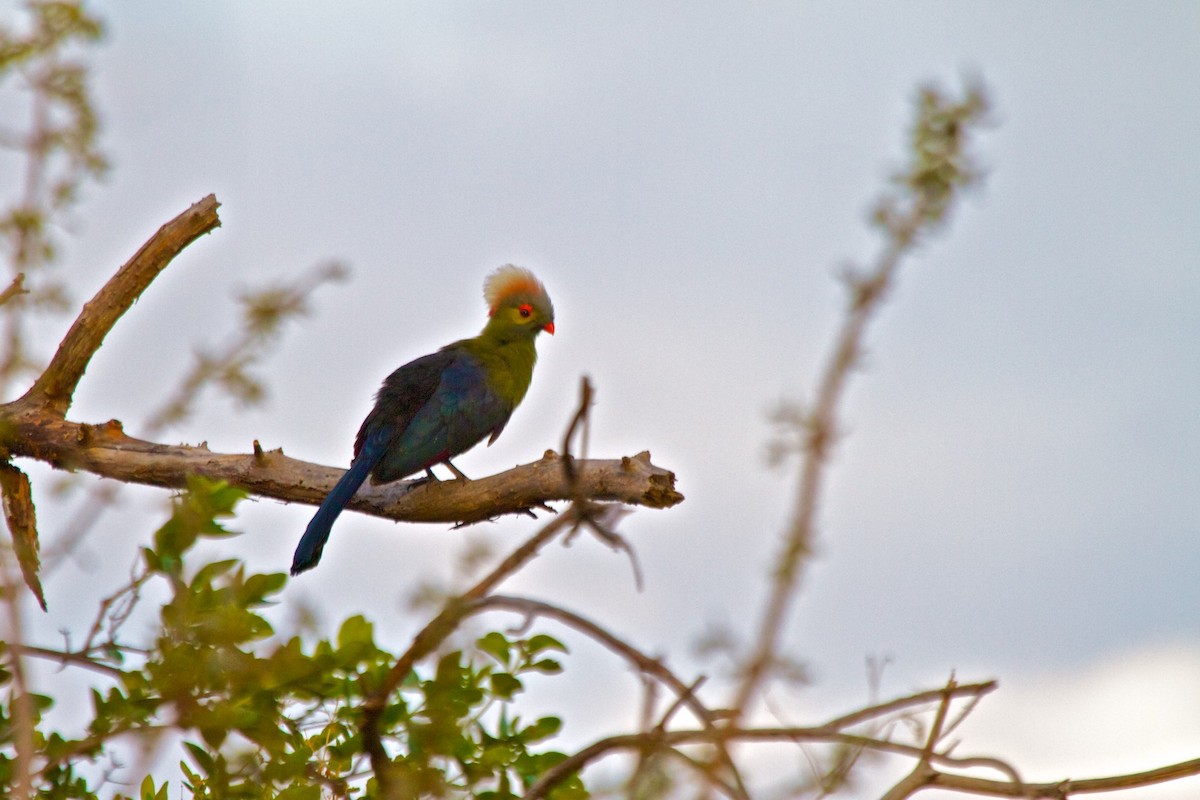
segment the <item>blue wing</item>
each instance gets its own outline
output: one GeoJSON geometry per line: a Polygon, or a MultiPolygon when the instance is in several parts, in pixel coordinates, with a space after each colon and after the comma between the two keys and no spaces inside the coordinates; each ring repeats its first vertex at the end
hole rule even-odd
{"type": "Polygon", "coordinates": [[[372,483],[384,483],[400,479],[457,456],[503,428],[513,410],[491,387],[483,367],[474,356],[451,346],[425,358],[435,360],[441,368],[434,386],[416,380],[402,368],[389,377],[379,395],[376,409],[368,418],[359,434],[360,440],[381,429],[388,430],[388,442],[385,452],[371,474],[372,483]],[[423,394],[421,405],[410,415],[403,412],[413,407],[411,395],[423,394]]]}
{"type": "Polygon", "coordinates": [[[399,480],[464,452],[488,436],[497,437],[514,409],[490,387],[483,365],[471,354],[452,345],[436,353],[418,359],[397,369],[386,379],[376,398],[376,403],[357,434],[352,465],[326,497],[309,524],[295,551],[291,572],[294,576],[317,565],[333,524],[368,475],[374,484],[399,480]]]}

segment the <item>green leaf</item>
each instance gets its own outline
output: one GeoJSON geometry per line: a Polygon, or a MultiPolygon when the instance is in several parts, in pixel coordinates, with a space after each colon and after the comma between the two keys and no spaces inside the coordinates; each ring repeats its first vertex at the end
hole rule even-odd
{"type": "Polygon", "coordinates": [[[514,694],[523,690],[523,686],[520,680],[514,676],[508,673],[501,672],[490,676],[490,684],[493,694],[505,700],[511,700],[514,694]]]}
{"type": "Polygon", "coordinates": [[[235,559],[228,559],[226,560],[211,562],[203,566],[196,574],[192,581],[193,585],[198,586],[210,585],[216,577],[224,574],[240,564],[239,560],[235,559]]]}
{"type": "Polygon", "coordinates": [[[275,800],[320,800],[321,796],[321,790],[317,784],[309,784],[305,785],[297,784],[293,784],[275,795],[275,800]]]}
{"type": "Polygon", "coordinates": [[[527,743],[538,741],[547,738],[556,734],[561,730],[562,724],[561,718],[550,716],[540,718],[532,724],[521,730],[520,735],[523,740],[527,743]]]}
{"type": "Polygon", "coordinates": [[[543,673],[544,674],[560,674],[563,670],[561,663],[554,659],[546,658],[533,663],[528,666],[529,670],[543,673]]]}
{"type": "Polygon", "coordinates": [[[247,578],[241,592],[241,602],[248,606],[255,606],[267,604],[267,597],[280,591],[286,583],[287,577],[284,573],[271,573],[269,574],[253,574],[247,578]]]}
{"type": "Polygon", "coordinates": [[[153,776],[147,775],[143,780],[140,786],[139,793],[140,800],[169,800],[169,795],[168,791],[169,783],[164,781],[162,785],[156,790],[154,786],[153,776]]]}
{"type": "Polygon", "coordinates": [[[551,636],[544,634],[537,634],[528,640],[526,647],[531,656],[536,655],[548,649],[564,653],[569,653],[568,649],[562,642],[551,636]]]}
{"type": "Polygon", "coordinates": [[[193,759],[198,767],[206,773],[210,773],[214,767],[214,761],[212,756],[207,750],[192,742],[184,742],[185,747],[190,751],[193,759]]]}
{"type": "Polygon", "coordinates": [[[511,648],[511,644],[505,636],[498,632],[491,632],[477,640],[476,647],[481,651],[491,656],[502,665],[508,666],[511,648]]]}
{"type": "Polygon", "coordinates": [[[350,647],[354,645],[373,645],[373,626],[363,615],[355,615],[345,620],[340,627],[337,638],[338,648],[341,649],[350,647]]]}

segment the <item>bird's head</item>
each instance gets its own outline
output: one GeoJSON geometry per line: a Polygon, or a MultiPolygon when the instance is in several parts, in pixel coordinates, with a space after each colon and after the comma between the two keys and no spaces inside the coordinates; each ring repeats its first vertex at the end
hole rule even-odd
{"type": "Polygon", "coordinates": [[[484,284],[484,296],[489,308],[489,320],[484,332],[506,340],[527,337],[532,340],[541,330],[553,334],[555,330],[553,305],[542,283],[527,269],[509,264],[501,267],[488,276],[484,284]]]}

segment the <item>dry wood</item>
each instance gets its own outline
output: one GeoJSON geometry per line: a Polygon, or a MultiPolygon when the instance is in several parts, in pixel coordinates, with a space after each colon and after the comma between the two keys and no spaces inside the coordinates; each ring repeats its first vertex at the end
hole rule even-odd
{"type": "MultiPolygon", "coordinates": [[[[255,441],[253,452],[244,454],[215,453],[202,444],[196,446],[163,444],[129,437],[116,419],[96,426],[65,419],[73,394],[88,365],[110,330],[175,256],[196,239],[220,226],[217,199],[210,194],[161,227],[82,309],[46,369],[21,399],[0,407],[0,459],[33,458],[66,470],[82,470],[119,481],[171,488],[184,488],[190,475],[225,480],[256,495],[284,501],[318,504],[341,476],[342,470],[285,457],[281,450],[265,451],[255,441]]],[[[542,459],[487,478],[469,481],[454,480],[413,488],[411,482],[362,487],[348,506],[352,510],[395,520],[453,523],[468,523],[527,510],[550,501],[572,499],[577,491],[588,499],[666,508],[684,499],[674,488],[674,474],[651,464],[648,452],[616,460],[588,460],[573,463],[580,476],[573,490],[568,489],[570,466],[549,450],[542,459]]]]}
{"type": "MultiPolygon", "coordinates": [[[[124,482],[182,489],[191,475],[227,481],[261,497],[317,505],[342,475],[343,470],[291,458],[277,450],[267,451],[255,446],[253,453],[217,453],[202,445],[168,445],[128,437],[116,419],[100,425],[79,424],[42,410],[0,407],[0,443],[8,457],[30,457],[63,469],[82,470],[124,482]]],[[[387,519],[418,522],[468,523],[521,511],[545,502],[573,498],[561,457],[548,450],[541,459],[491,476],[467,481],[451,480],[414,487],[410,480],[379,486],[365,484],[347,506],[351,509],[387,519]]],[[[675,474],[652,464],[648,451],[628,458],[576,460],[578,487],[585,497],[597,501],[613,501],[664,509],[680,502],[684,496],[674,489],[675,474]]]]}

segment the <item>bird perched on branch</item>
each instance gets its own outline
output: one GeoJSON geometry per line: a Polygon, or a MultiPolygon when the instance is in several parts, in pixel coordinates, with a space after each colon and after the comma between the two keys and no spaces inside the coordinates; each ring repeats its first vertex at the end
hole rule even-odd
{"type": "Polygon", "coordinates": [[[507,264],[486,277],[483,293],[489,308],[489,320],[479,336],[461,340],[402,366],[387,377],[376,396],[376,404],[363,422],[355,440],[353,463],[317,509],[295,551],[291,572],[294,576],[317,565],[336,519],[368,475],[375,484],[395,481],[424,470],[430,480],[437,480],[430,468],[443,463],[460,479],[466,478],[449,460],[488,438],[489,445],[498,437],[530,385],[536,354],[534,341],[540,332],[554,333],[554,309],[544,286],[529,270],[507,264]]]}

